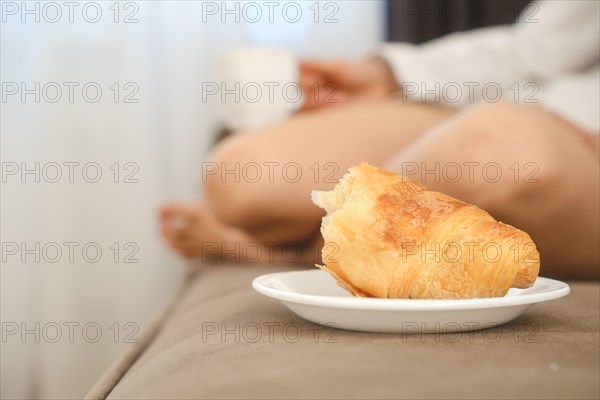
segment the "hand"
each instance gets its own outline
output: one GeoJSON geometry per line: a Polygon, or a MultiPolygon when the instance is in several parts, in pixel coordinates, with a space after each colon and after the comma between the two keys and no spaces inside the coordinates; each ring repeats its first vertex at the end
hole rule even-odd
{"type": "Polygon", "coordinates": [[[360,60],[312,61],[308,60],[302,61],[300,65],[300,83],[306,99],[303,110],[315,109],[339,105],[354,101],[374,100],[383,98],[400,89],[387,62],[380,57],[360,60]]]}

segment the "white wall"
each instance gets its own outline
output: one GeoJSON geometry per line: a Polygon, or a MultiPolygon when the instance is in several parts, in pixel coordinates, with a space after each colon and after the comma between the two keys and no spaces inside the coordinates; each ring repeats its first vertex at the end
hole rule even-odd
{"type": "Polygon", "coordinates": [[[28,8],[40,8],[40,23],[34,21],[34,15],[11,14],[22,2],[3,2],[1,32],[1,81],[27,84],[56,82],[64,88],[63,99],[53,104],[43,99],[37,104],[30,94],[23,103],[16,95],[1,102],[1,154],[4,171],[24,161],[29,168],[54,162],[62,165],[63,178],[57,183],[35,182],[33,175],[7,175],[1,191],[1,231],[4,250],[1,271],[1,316],[3,324],[1,398],[81,398],[102,372],[126,347],[124,324],[130,322],[141,328],[176,288],[185,266],[160,242],[155,209],[168,199],[193,199],[200,195],[197,172],[219,122],[214,116],[217,103],[202,103],[198,93],[203,81],[213,80],[212,62],[217,53],[238,45],[285,45],[304,56],[358,56],[369,52],[383,36],[383,3],[376,1],[338,1],[325,10],[325,1],[318,5],[323,12],[336,10],[337,23],[314,23],[309,8],[314,2],[298,2],[306,16],[293,25],[275,13],[276,23],[236,23],[230,16],[226,24],[213,16],[202,22],[203,1],[172,2],[136,1],[126,10],[121,2],[119,19],[138,8],[136,24],[114,23],[113,2],[97,2],[103,13],[98,23],[85,22],[82,15],[83,1],[74,11],[74,23],[68,23],[68,8],[58,1],[63,17],[56,23],[45,21],[56,16],[53,9],[42,10],[45,3],[29,2],[28,8]],[[24,263],[18,255],[10,255],[10,243],[23,243],[29,248],[54,242],[67,251],[64,242],[80,242],[73,263],[65,252],[57,262],[35,262],[33,255],[27,255],[24,263]],[[76,89],[73,103],[68,102],[65,82],[98,82],[104,95],[97,103],[87,103],[76,89]],[[99,163],[104,177],[97,183],[87,183],[77,168],[73,183],[68,182],[66,162],[99,163]],[[139,88],[137,104],[114,103],[110,86],[115,82],[134,82],[139,88]],[[131,162],[139,166],[138,183],[113,183],[113,172],[109,167],[115,163],[131,162]],[[136,243],[138,263],[126,263],[114,261],[111,244],[136,243]],[[97,263],[87,262],[80,253],[81,245],[96,242],[104,252],[97,263]],[[80,329],[88,322],[102,327],[103,336],[96,344],[86,341],[80,329]],[[36,344],[34,335],[8,335],[11,328],[22,323],[35,331],[35,323],[40,323],[41,342],[36,344]],[[53,322],[64,329],[58,343],[49,343],[55,334],[53,322]],[[73,344],[69,342],[68,322],[77,323],[73,344]],[[120,323],[120,338],[114,343],[114,322],[120,323]]]}

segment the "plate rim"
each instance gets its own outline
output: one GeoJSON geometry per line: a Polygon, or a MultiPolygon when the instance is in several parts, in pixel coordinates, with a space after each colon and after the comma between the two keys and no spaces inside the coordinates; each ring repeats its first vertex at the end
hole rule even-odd
{"type": "Polygon", "coordinates": [[[311,269],[278,272],[261,275],[253,279],[252,286],[256,291],[264,295],[281,301],[304,305],[330,308],[383,311],[416,311],[465,310],[508,307],[534,304],[557,299],[570,294],[570,287],[567,283],[557,280],[538,276],[534,285],[539,281],[557,286],[551,290],[538,293],[526,294],[517,296],[467,299],[394,299],[343,297],[306,294],[282,290],[270,287],[262,282],[276,276],[294,274],[329,274],[325,271],[315,268],[311,269]]]}

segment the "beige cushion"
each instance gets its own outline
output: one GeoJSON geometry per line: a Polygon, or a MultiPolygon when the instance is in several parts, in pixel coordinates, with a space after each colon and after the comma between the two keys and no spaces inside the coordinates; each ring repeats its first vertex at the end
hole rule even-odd
{"type": "Polygon", "coordinates": [[[600,361],[599,356],[599,284],[594,282],[571,283],[573,292],[566,298],[537,305],[516,321],[497,328],[458,335],[406,335],[361,333],[324,328],[300,319],[276,301],[255,293],[250,284],[253,278],[262,274],[291,268],[251,265],[213,265],[191,273],[176,301],[140,343],[119,361],[88,394],[88,398],[131,399],[228,398],[516,398],[599,398],[600,361]]]}

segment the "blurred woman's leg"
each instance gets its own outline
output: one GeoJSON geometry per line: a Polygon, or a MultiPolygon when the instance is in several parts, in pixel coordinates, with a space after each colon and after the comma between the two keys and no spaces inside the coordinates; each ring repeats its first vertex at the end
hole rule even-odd
{"type": "Polygon", "coordinates": [[[282,123],[254,132],[247,132],[228,138],[217,146],[202,171],[209,207],[223,223],[243,229],[261,241],[300,242],[307,240],[318,228],[322,211],[311,203],[310,194],[312,190],[326,190],[332,188],[340,177],[352,166],[364,161],[376,165],[381,165],[393,155],[428,130],[455,114],[455,110],[435,105],[411,104],[396,98],[372,103],[360,103],[319,111],[301,113],[282,123]]]}
{"type": "Polygon", "coordinates": [[[500,103],[477,106],[463,112],[434,128],[402,150],[386,165],[389,169],[410,174],[409,178],[422,182],[432,189],[447,193],[465,201],[475,204],[488,211],[498,219],[522,229],[529,233],[538,246],[541,256],[542,274],[575,277],[598,277],[600,260],[598,244],[600,240],[599,212],[600,194],[600,178],[597,139],[591,140],[580,129],[541,107],[500,103]]]}
{"type": "Polygon", "coordinates": [[[185,203],[175,202],[164,206],[161,213],[162,233],[173,249],[188,258],[205,258],[218,247],[234,255],[237,247],[243,261],[251,261],[241,249],[261,246],[262,256],[258,262],[283,262],[294,258],[293,249],[284,247],[290,243],[302,247],[300,261],[314,264],[319,261],[319,229],[321,210],[310,201],[311,190],[331,188],[349,167],[363,161],[381,165],[395,153],[432,127],[455,114],[453,110],[433,105],[406,104],[400,99],[391,99],[386,101],[363,103],[302,113],[277,125],[261,130],[239,133],[220,142],[211,155],[210,160],[203,164],[202,180],[207,198],[200,202],[185,203]]]}

